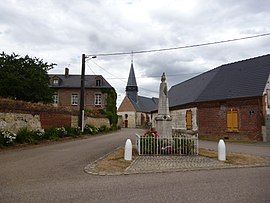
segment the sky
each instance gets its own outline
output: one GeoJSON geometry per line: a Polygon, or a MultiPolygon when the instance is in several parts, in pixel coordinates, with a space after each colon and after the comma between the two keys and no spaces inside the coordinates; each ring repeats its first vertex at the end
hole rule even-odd
{"type": "MultiPolygon", "coordinates": [[[[67,66],[70,70],[70,74],[81,74],[81,54],[88,54],[93,55],[101,53],[127,52],[183,46],[217,41],[250,36],[265,33],[270,33],[270,0],[196,0],[180,1],[168,0],[164,1],[156,0],[105,0],[101,1],[89,0],[44,0],[40,1],[20,0],[1,0],[0,9],[0,50],[10,54],[14,52],[22,56],[28,55],[42,59],[46,62],[57,64],[54,69],[50,70],[50,74],[62,74],[67,66]]],[[[220,65],[270,53],[270,36],[257,38],[215,45],[169,51],[133,55],[134,66],[140,96],[158,97],[160,77],[164,71],[167,75],[167,81],[169,87],[191,78],[201,73],[212,69],[220,65]]],[[[95,74],[102,75],[116,90],[118,96],[117,105],[119,106],[125,95],[125,88],[129,72],[131,60],[131,55],[122,55],[120,56],[99,56],[94,59],[89,58],[86,63],[86,74],[95,74]]]]}

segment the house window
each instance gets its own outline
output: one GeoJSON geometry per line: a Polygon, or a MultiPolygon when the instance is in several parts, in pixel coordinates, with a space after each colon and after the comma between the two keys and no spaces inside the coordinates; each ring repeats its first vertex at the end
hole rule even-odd
{"type": "Polygon", "coordinates": [[[101,81],[102,80],[98,79],[96,81],[96,86],[101,86],[101,81]]]}
{"type": "Polygon", "coordinates": [[[58,94],[54,94],[53,97],[53,102],[54,104],[58,104],[58,94]]]}
{"type": "Polygon", "coordinates": [[[54,85],[58,85],[58,79],[53,79],[53,83],[54,85]]]}
{"type": "Polygon", "coordinates": [[[230,132],[237,132],[238,130],[238,111],[236,110],[231,110],[227,112],[227,130],[230,132]]]}
{"type": "Polygon", "coordinates": [[[78,105],[78,94],[72,94],[71,97],[71,105],[78,105]]]}
{"type": "Polygon", "coordinates": [[[101,105],[101,94],[95,94],[95,104],[96,106],[101,105]]]}
{"type": "Polygon", "coordinates": [[[191,130],[192,128],[192,111],[191,110],[187,110],[186,113],[186,128],[187,130],[191,130]]]}

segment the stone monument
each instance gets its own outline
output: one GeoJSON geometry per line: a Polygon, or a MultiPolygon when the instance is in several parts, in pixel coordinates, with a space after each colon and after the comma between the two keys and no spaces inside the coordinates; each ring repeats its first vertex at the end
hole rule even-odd
{"type": "Polygon", "coordinates": [[[161,81],[159,93],[158,116],[155,118],[156,122],[156,129],[158,133],[161,138],[172,138],[172,119],[170,115],[169,114],[169,106],[168,93],[166,79],[165,73],[163,73],[161,77],[161,81]]]}

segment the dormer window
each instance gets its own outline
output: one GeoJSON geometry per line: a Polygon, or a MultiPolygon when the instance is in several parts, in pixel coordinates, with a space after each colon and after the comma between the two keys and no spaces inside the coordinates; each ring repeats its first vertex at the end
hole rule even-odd
{"type": "Polygon", "coordinates": [[[101,86],[101,81],[102,80],[98,79],[96,81],[96,86],[101,86]]]}
{"type": "Polygon", "coordinates": [[[58,85],[59,81],[58,79],[53,79],[53,83],[54,85],[58,85]]]}

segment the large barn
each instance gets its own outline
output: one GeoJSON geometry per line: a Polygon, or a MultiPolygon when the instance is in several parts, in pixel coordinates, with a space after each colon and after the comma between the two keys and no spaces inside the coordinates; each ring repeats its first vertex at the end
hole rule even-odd
{"type": "MultiPolygon", "coordinates": [[[[187,130],[198,131],[199,137],[216,138],[222,138],[232,140],[266,140],[270,141],[270,80],[269,76],[270,72],[270,54],[232,63],[226,64],[209,71],[176,85],[172,86],[169,91],[170,113],[173,120],[173,128],[187,130]]],[[[153,118],[157,113],[153,111],[153,118]]]]}

